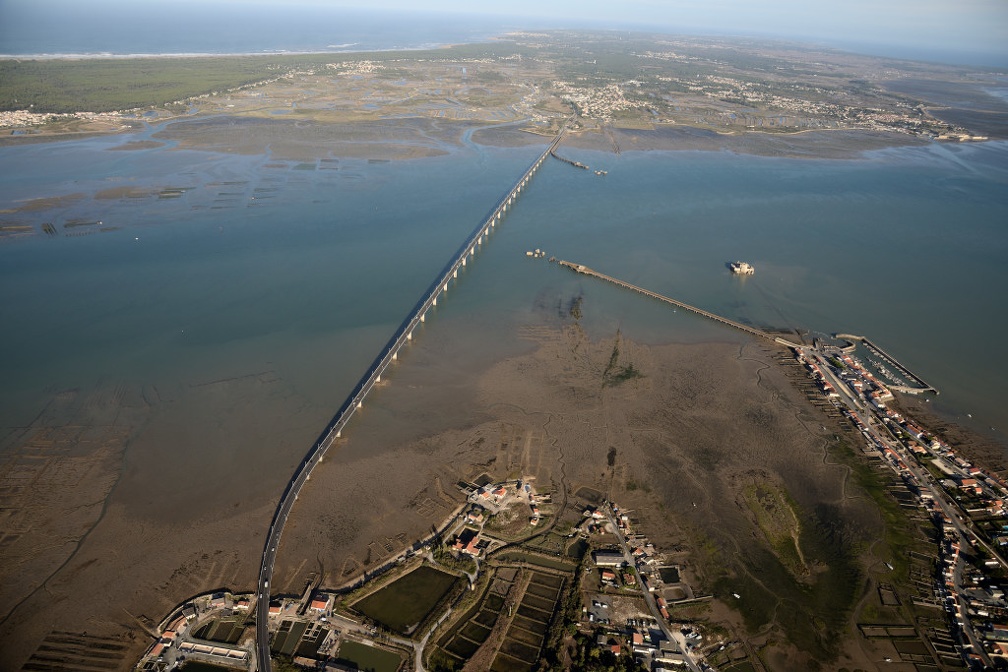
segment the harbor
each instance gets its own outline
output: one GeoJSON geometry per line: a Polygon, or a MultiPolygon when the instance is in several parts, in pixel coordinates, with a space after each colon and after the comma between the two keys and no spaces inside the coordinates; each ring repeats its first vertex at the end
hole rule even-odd
{"type": "Polygon", "coordinates": [[[881,360],[878,364],[873,363],[879,371],[897,383],[889,385],[890,389],[906,394],[939,393],[938,389],[926,382],[875,343],[865,337],[851,334],[836,334],[837,338],[847,340],[853,345],[862,344],[873,356],[881,360]],[[901,381],[896,380],[894,376],[889,373],[886,364],[915,385],[897,384],[901,381]]]}

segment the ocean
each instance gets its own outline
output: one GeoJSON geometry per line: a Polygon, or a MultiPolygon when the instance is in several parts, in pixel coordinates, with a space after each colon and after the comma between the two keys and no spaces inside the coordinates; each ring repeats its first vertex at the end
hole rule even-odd
{"type": "MultiPolygon", "coordinates": [[[[361,51],[428,48],[441,45],[485,41],[507,32],[532,29],[572,28],[699,35],[719,34],[719,30],[683,18],[671,24],[655,24],[653,16],[642,22],[630,14],[622,22],[593,19],[590,12],[555,18],[540,16],[529,18],[483,13],[464,15],[431,11],[418,4],[415,10],[382,11],[362,7],[352,8],[310,0],[271,1],[267,0],[175,0],[171,2],[132,2],[113,0],[5,0],[0,3],[0,55],[15,56],[63,55],[233,54],[361,51]]],[[[995,51],[948,47],[930,40],[916,47],[887,41],[858,41],[838,36],[806,35],[801,31],[788,34],[783,26],[766,33],[767,39],[806,42],[863,54],[906,59],[1005,68],[1008,60],[1003,48],[995,51]]],[[[748,26],[739,34],[749,34],[758,27],[748,26]]]]}
{"type": "Polygon", "coordinates": [[[204,2],[138,3],[82,2],[51,0],[44,2],[0,2],[0,55],[242,54],[292,52],[330,52],[428,48],[446,44],[483,41],[519,25],[512,20],[405,11],[387,13],[312,3],[204,2]]]}
{"type": "MultiPolygon", "coordinates": [[[[109,386],[151,390],[178,403],[208,383],[262,374],[284,381],[311,409],[290,430],[293,458],[301,455],[406,314],[467,234],[480,222],[542,148],[490,148],[469,143],[446,156],[379,163],[353,159],[295,164],[265,158],[157,147],[130,151],[109,150],[157,131],[157,126],[142,134],[1,147],[0,165],[19,167],[0,179],[0,210],[34,198],[64,197],[63,202],[13,218],[40,231],[43,218],[60,234],[9,238],[0,242],[0,358],[0,427],[26,426],[60,392],[109,386]],[[113,190],[125,187],[155,194],[131,198],[113,190]],[[181,195],[159,199],[156,191],[181,188],[181,195]],[[101,224],[64,227],[72,218],[101,224]]],[[[1008,296],[1008,142],[890,148],[843,160],[784,159],[699,151],[607,153],[564,148],[564,154],[607,172],[604,178],[553,160],[542,169],[427,327],[484,362],[524,349],[516,335],[522,326],[553,324],[566,302],[582,296],[585,327],[596,337],[623,336],[650,343],[739,339],[720,326],[525,256],[534,247],[731,318],[768,327],[863,334],[882,346],[940,391],[935,408],[1006,443],[1008,375],[999,347],[1008,326],[1003,297],[1008,296]],[[758,269],[751,279],[732,277],[725,264],[740,258],[758,269]]]]}

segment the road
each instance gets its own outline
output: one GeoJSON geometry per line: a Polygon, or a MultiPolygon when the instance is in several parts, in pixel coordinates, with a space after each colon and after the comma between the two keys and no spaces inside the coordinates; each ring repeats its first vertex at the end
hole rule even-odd
{"type": "Polygon", "coordinates": [[[645,584],[637,568],[628,545],[612,513],[611,506],[607,505],[604,508],[608,520],[621,547],[625,560],[632,569],[637,579],[637,583],[652,614],[667,639],[676,643],[683,655],[691,672],[702,672],[687,647],[685,638],[680,631],[673,632],[663,617],[654,598],[650,591],[644,588],[645,584]]]}
{"type": "MultiPolygon", "coordinates": [[[[959,541],[960,547],[964,549],[973,544],[980,545],[1002,564],[1002,568],[1008,568],[1004,559],[977,534],[966,521],[970,518],[960,510],[956,502],[950,501],[944,490],[927,469],[920,465],[901,440],[897,438],[883,420],[836,375],[822,354],[810,348],[803,348],[802,352],[816,362],[824,376],[828,378],[836,390],[841,393],[840,398],[850,411],[856,414],[872,440],[896,453],[914,481],[921,490],[926,490],[940,509],[959,541]]],[[[970,619],[964,616],[957,619],[966,644],[981,657],[985,665],[991,666],[992,662],[983,647],[970,619]]],[[[963,571],[965,562],[961,554],[954,563],[952,580],[961,614],[967,614],[968,605],[964,596],[963,571]]]]}

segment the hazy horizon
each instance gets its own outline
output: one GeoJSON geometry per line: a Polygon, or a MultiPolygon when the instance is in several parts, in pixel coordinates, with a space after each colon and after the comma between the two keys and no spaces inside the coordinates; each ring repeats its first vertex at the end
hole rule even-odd
{"type": "MultiPolygon", "coordinates": [[[[221,53],[241,51],[242,39],[266,28],[281,28],[275,33],[304,46],[299,48],[287,42],[258,48],[254,51],[352,49],[354,25],[348,25],[347,18],[370,19],[367,29],[380,32],[383,14],[416,16],[433,23],[448,14],[454,23],[471,29],[471,39],[481,39],[510,30],[567,28],[647,30],[666,33],[737,36],[798,41],[867,54],[991,67],[1008,67],[1008,4],[997,0],[967,0],[954,4],[946,0],[894,1],[881,8],[863,0],[841,3],[782,1],[761,7],[737,0],[683,1],[631,0],[620,4],[563,0],[546,5],[525,0],[475,6],[456,0],[432,0],[421,5],[400,0],[373,0],[365,11],[345,0],[172,0],[152,0],[141,4],[119,0],[100,0],[84,4],[67,0],[0,0],[0,55],[104,53],[180,53],[182,47],[167,51],[156,48],[165,33],[174,34],[194,52],[221,53]],[[135,45],[151,47],[124,51],[120,45],[127,38],[135,45]]],[[[413,43],[400,46],[428,46],[423,20],[418,21],[413,43]]]]}

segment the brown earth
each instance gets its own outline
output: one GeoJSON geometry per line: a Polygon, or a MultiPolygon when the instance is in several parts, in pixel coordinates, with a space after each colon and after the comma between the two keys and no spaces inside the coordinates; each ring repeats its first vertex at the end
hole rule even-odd
{"type": "MultiPolygon", "coordinates": [[[[433,335],[420,340],[355,421],[346,439],[331,450],[302,493],[283,538],[274,583],[278,593],[300,593],[309,577],[322,570],[324,586],[336,586],[403,549],[449,515],[463,498],[453,483],[487,472],[499,479],[533,475],[539,492],[551,492],[556,503],[586,487],[621,503],[660,549],[678,549],[677,564],[698,593],[715,593],[711,618],[738,638],[764,642],[759,655],[774,669],[794,669],[820,659],[873,669],[854,638],[842,639],[846,616],[833,623],[829,614],[868,589],[864,571],[855,570],[887,557],[877,510],[860,495],[828,453],[833,424],[798,391],[775,360],[776,346],[750,341],[645,347],[619,335],[591,341],[575,322],[524,330],[520,335],[530,350],[479,370],[461,371],[451,349],[433,335]],[[795,576],[779,561],[740,495],[756,478],[787,494],[803,527],[828,530],[832,550],[815,543],[802,549],[812,571],[795,576]],[[614,358],[619,371],[632,364],[639,377],[612,376],[614,358]],[[732,591],[745,596],[741,604],[728,597],[732,591]],[[822,640],[806,626],[823,627],[822,640]]],[[[308,445],[318,428],[305,425],[295,436],[277,436],[271,417],[313,418],[308,401],[265,371],[193,386],[183,395],[149,389],[66,396],[64,412],[41,415],[29,430],[5,436],[5,455],[13,455],[0,476],[8,494],[27,478],[71,492],[42,506],[30,499],[9,500],[7,509],[33,510],[32,526],[55,542],[19,550],[17,538],[4,547],[21,560],[2,563],[4,592],[0,620],[0,668],[19,669],[53,632],[66,631],[115,640],[124,646],[120,669],[127,670],[151,641],[142,631],[192,595],[219,588],[253,589],[262,542],[277,496],[299,459],[296,447],[271,452],[257,461],[242,460],[242,442],[308,445]],[[60,479],[40,481],[23,467],[34,456],[43,456],[60,479]],[[223,417],[207,417],[201,408],[228,398],[223,417]],[[245,425],[238,441],[224,434],[239,417],[245,425]],[[57,455],[45,441],[67,447],[57,455]],[[261,409],[250,419],[244,409],[261,409]]]]}
{"type": "MultiPolygon", "coordinates": [[[[744,593],[768,615],[758,627],[768,641],[763,659],[780,659],[782,669],[835,655],[867,666],[853,641],[846,647],[814,640],[788,617],[795,609],[813,620],[823,617],[814,606],[800,603],[800,596],[823,576],[842,572],[842,562],[813,549],[815,570],[795,577],[775,558],[758,526],[737,502],[743,485],[758,477],[789,493],[806,526],[825,516],[849,534],[851,545],[879,536],[881,524],[876,510],[845,481],[846,468],[833,464],[826,450],[829,437],[820,427],[831,422],[812,408],[773,362],[773,347],[753,342],[645,347],[619,337],[591,342],[576,325],[525,332],[537,350],[496,364],[473,385],[446,390],[416,390],[392,384],[381,401],[419,415],[444,407],[471,409],[470,421],[420,438],[389,435],[369,419],[357,425],[351,438],[313,473],[312,486],[301,492],[297,519],[286,530],[274,582],[280,592],[298,593],[320,561],[326,573],[323,585],[338,585],[365,567],[375,566],[403,548],[394,539],[422,537],[462,499],[452,484],[459,478],[471,479],[485,471],[497,479],[533,476],[540,492],[552,492],[554,503],[588,485],[631,509],[659,548],[688,548],[685,570],[698,587],[723,599],[722,584],[744,593]],[[643,377],[603,385],[607,365],[617,344],[619,365],[633,364],[643,377]],[[615,465],[608,467],[609,449],[616,448],[615,465]]],[[[731,607],[717,612],[740,637],[748,632],[741,613],[731,607]]],[[[848,599],[862,591],[862,577],[838,586],[824,580],[819,591],[847,591],[848,599]]]]}
{"type": "Polygon", "coordinates": [[[743,154],[797,158],[841,159],[858,157],[865,151],[908,145],[925,144],[923,140],[902,134],[848,130],[832,130],[793,132],[721,132],[695,127],[671,125],[655,125],[648,128],[625,128],[609,127],[572,132],[566,135],[563,144],[602,151],[633,151],[666,150],[727,151],[743,154]]]}

